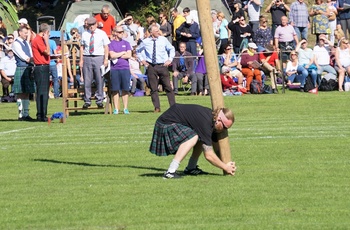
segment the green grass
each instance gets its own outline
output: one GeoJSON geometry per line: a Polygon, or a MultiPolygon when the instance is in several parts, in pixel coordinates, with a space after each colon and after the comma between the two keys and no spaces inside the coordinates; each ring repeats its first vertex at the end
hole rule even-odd
{"type": "MultiPolygon", "coordinates": [[[[163,180],[161,176],[168,167],[172,157],[157,157],[148,152],[154,123],[159,114],[154,115],[150,97],[130,98],[130,115],[104,115],[100,112],[84,112],[68,116],[66,125],[54,120],[49,127],[46,123],[16,122],[16,104],[0,103],[0,185],[0,229],[286,229],[348,229],[350,225],[350,201],[348,197],[350,191],[349,150],[350,125],[349,120],[349,93],[321,92],[317,95],[287,91],[286,94],[270,95],[248,95],[240,97],[225,97],[225,105],[233,109],[237,121],[229,131],[232,158],[239,168],[234,177],[222,176],[222,171],[212,166],[202,156],[199,163],[201,168],[212,174],[207,176],[185,177],[180,180],[163,180]]],[[[195,103],[210,107],[210,97],[177,96],[177,103],[195,103]]],[[[61,100],[49,100],[49,115],[62,110],[61,100]]],[[[162,111],[168,108],[167,97],[161,96],[162,111]]],[[[30,114],[34,117],[36,110],[32,101],[30,114]]],[[[186,167],[187,159],[180,166],[180,172],[186,167]]]]}

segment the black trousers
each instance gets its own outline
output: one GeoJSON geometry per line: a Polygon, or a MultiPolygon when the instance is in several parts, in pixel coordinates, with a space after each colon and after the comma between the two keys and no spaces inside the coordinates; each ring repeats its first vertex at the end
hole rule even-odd
{"type": "Polygon", "coordinates": [[[36,65],[34,71],[34,78],[36,86],[36,95],[37,119],[43,119],[47,117],[47,111],[49,95],[49,84],[50,84],[49,80],[50,76],[49,71],[50,73],[50,69],[49,65],[36,65]]]}
{"type": "Polygon", "coordinates": [[[154,107],[159,109],[160,108],[160,104],[158,90],[158,84],[161,83],[166,93],[170,106],[174,104],[175,104],[175,95],[172,88],[170,84],[170,77],[168,69],[169,68],[165,66],[160,64],[154,65],[150,64],[147,69],[147,72],[149,84],[151,91],[151,97],[154,107]]]}

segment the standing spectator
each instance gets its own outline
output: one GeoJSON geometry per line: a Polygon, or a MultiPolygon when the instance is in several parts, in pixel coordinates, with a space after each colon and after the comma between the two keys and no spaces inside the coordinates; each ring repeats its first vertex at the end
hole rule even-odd
{"type": "Polygon", "coordinates": [[[138,29],[137,30],[137,44],[139,44],[145,37],[145,29],[139,20],[135,20],[134,22],[136,26],[137,24],[138,29]]]}
{"type": "Polygon", "coordinates": [[[145,91],[145,83],[148,79],[147,75],[142,74],[142,73],[140,69],[140,63],[137,57],[137,55],[136,50],[132,50],[132,56],[129,60],[130,71],[131,75],[132,83],[131,89],[130,91],[132,95],[135,94],[136,90],[136,88],[140,89],[141,91],[145,91]]]}
{"type": "Polygon", "coordinates": [[[169,11],[171,11],[171,15],[173,20],[173,45],[176,51],[178,51],[178,44],[179,38],[177,36],[176,30],[187,20],[178,12],[177,8],[173,8],[169,11]]]}
{"type": "Polygon", "coordinates": [[[35,92],[35,83],[33,78],[31,77],[33,64],[33,58],[32,51],[31,47],[27,41],[29,30],[24,25],[18,29],[18,36],[13,45],[13,49],[15,56],[17,68],[15,73],[14,78],[13,90],[16,95],[17,99],[18,113],[18,120],[25,121],[31,121],[34,119],[29,116],[29,95],[35,92]]]}
{"type": "Polygon", "coordinates": [[[245,18],[242,16],[239,21],[239,23],[235,24],[232,22],[230,22],[228,26],[231,31],[231,35],[233,48],[235,53],[238,54],[241,52],[241,45],[243,40],[245,39],[247,42],[252,38],[253,34],[252,28],[247,24],[246,23],[245,18]]]}
{"type": "Polygon", "coordinates": [[[314,61],[317,67],[318,80],[322,79],[321,78],[321,74],[324,72],[330,73],[334,75],[334,79],[336,79],[336,71],[330,64],[330,54],[331,50],[330,49],[333,45],[326,37],[325,35],[320,35],[318,45],[315,46],[313,50],[314,56],[314,61]],[[329,46],[325,46],[326,43],[329,46]]]}
{"type": "Polygon", "coordinates": [[[272,36],[274,36],[276,28],[282,24],[281,21],[281,17],[283,16],[287,16],[287,12],[291,11],[290,10],[289,6],[282,1],[284,0],[272,0],[271,2],[266,8],[265,12],[267,13],[271,13],[272,21],[272,36]]]}
{"type": "Polygon", "coordinates": [[[316,87],[317,75],[316,66],[314,63],[314,55],[313,50],[307,47],[308,43],[307,40],[303,39],[297,45],[295,50],[297,51],[299,56],[298,60],[299,64],[298,68],[298,72],[300,72],[304,75],[308,75],[311,77],[314,88],[316,87]]]}
{"type": "Polygon", "coordinates": [[[118,22],[117,26],[122,26],[124,31],[124,39],[130,43],[131,47],[135,47],[137,44],[137,32],[138,26],[133,22],[133,18],[132,14],[128,13],[126,13],[125,16],[125,18],[119,22],[118,22]]]}
{"type": "Polygon", "coordinates": [[[57,54],[57,46],[56,42],[52,39],[49,39],[50,53],[51,57],[50,62],[50,73],[52,77],[53,88],[54,92],[54,98],[58,98],[60,93],[59,90],[59,81],[58,77],[57,64],[54,56],[57,54]]]}
{"type": "Polygon", "coordinates": [[[177,30],[176,28],[176,33],[179,39],[178,41],[184,42],[186,45],[186,51],[190,52],[193,56],[197,56],[196,39],[200,37],[200,33],[199,26],[193,19],[194,18],[190,15],[189,14],[186,18],[186,22],[184,22],[177,30]]]}
{"type": "Polygon", "coordinates": [[[193,147],[193,151],[184,173],[188,175],[198,175],[209,174],[199,168],[197,164],[199,157],[203,151],[206,159],[215,166],[224,170],[230,175],[234,175],[236,169],[234,161],[226,164],[220,160],[216,153],[219,149],[217,141],[218,139],[217,134],[231,127],[234,122],[234,116],[231,110],[226,108],[212,110],[199,105],[187,104],[174,104],[157,119],[154,129],[151,143],[149,148],[150,152],[159,156],[175,155],[168,169],[163,176],[164,179],[177,179],[182,177],[176,173],[181,162],[193,147]]]}
{"type": "Polygon", "coordinates": [[[316,43],[318,43],[319,35],[322,34],[330,34],[329,23],[328,16],[330,12],[327,4],[322,2],[322,0],[316,0],[314,5],[312,7],[310,12],[310,16],[313,16],[312,27],[312,34],[316,34],[316,43]]]}
{"type": "Polygon", "coordinates": [[[238,23],[241,17],[244,17],[245,19],[245,14],[243,9],[242,8],[242,4],[240,0],[235,0],[233,3],[232,17],[231,20],[233,23],[238,23]]]}
{"type": "Polygon", "coordinates": [[[225,16],[223,12],[218,12],[217,16],[220,23],[220,25],[218,29],[217,33],[219,33],[219,37],[221,42],[220,47],[218,53],[218,54],[222,54],[224,52],[224,48],[228,42],[228,38],[232,37],[231,36],[231,32],[228,27],[228,22],[225,18],[225,16]]]}
{"type": "Polygon", "coordinates": [[[81,37],[82,35],[83,32],[88,30],[89,29],[89,25],[87,23],[87,19],[88,19],[87,17],[84,21],[84,24],[78,28],[78,30],[81,37]]]}
{"type": "Polygon", "coordinates": [[[46,122],[48,121],[47,114],[47,109],[49,96],[50,76],[50,48],[49,41],[50,27],[47,23],[42,23],[39,27],[39,32],[35,38],[33,39],[32,44],[33,58],[35,66],[34,71],[34,76],[36,87],[36,102],[37,112],[36,116],[38,121],[46,122]]]}
{"type": "Polygon", "coordinates": [[[249,19],[249,24],[254,32],[258,29],[259,25],[259,20],[261,8],[261,0],[249,0],[245,8],[247,10],[249,19]]]}
{"type": "Polygon", "coordinates": [[[329,39],[331,43],[333,43],[335,42],[335,38],[334,33],[336,29],[337,22],[337,18],[338,12],[336,8],[336,3],[331,0],[327,0],[327,2],[328,8],[330,12],[328,16],[329,23],[329,27],[331,32],[330,35],[330,39],[329,39]]]}
{"type": "Polygon", "coordinates": [[[215,36],[215,40],[217,40],[219,38],[219,34],[217,32],[219,28],[220,24],[220,20],[219,22],[217,15],[217,11],[215,10],[211,10],[212,21],[214,36],[215,36]]]}
{"type": "Polygon", "coordinates": [[[273,39],[271,30],[269,26],[268,25],[268,21],[266,17],[262,15],[259,20],[260,20],[260,25],[258,29],[254,32],[253,38],[254,44],[255,42],[258,47],[258,52],[262,51],[267,44],[273,44],[273,39]]]}
{"type": "Polygon", "coordinates": [[[185,83],[186,83],[190,80],[192,84],[191,91],[191,95],[196,95],[197,89],[197,79],[195,74],[194,73],[194,57],[192,57],[192,54],[187,51],[186,50],[186,45],[183,41],[179,45],[179,51],[175,51],[175,57],[172,63],[173,73],[173,80],[174,92],[176,96],[178,93],[178,81],[182,79],[184,84],[185,83]]]}
{"type": "Polygon", "coordinates": [[[91,106],[91,88],[93,79],[95,79],[96,88],[97,88],[95,95],[96,99],[96,104],[99,108],[103,108],[103,104],[102,102],[104,98],[103,89],[104,82],[101,73],[101,67],[103,64],[106,68],[108,65],[108,59],[109,51],[108,46],[110,42],[106,33],[103,31],[97,28],[97,22],[95,18],[91,17],[86,21],[89,26],[89,31],[83,32],[81,41],[82,41],[80,48],[80,59],[79,66],[83,69],[84,85],[84,91],[85,89],[84,98],[85,104],[84,102],[83,108],[86,109],[91,106]]]}
{"type": "Polygon", "coordinates": [[[337,11],[338,9],[339,22],[337,22],[341,25],[341,29],[344,31],[345,37],[347,40],[348,38],[348,33],[350,33],[350,8],[345,8],[344,5],[345,4],[349,5],[350,4],[350,0],[338,0],[338,6],[337,11]]]}
{"type": "Polygon", "coordinates": [[[275,45],[278,49],[278,51],[281,50],[282,52],[282,61],[287,61],[289,56],[288,52],[289,52],[295,49],[294,40],[297,45],[298,41],[298,38],[296,32],[293,27],[292,25],[288,25],[288,19],[286,16],[282,16],[281,20],[282,24],[276,28],[274,39],[275,43],[275,45]]]}
{"type": "Polygon", "coordinates": [[[8,50],[12,49],[12,47],[14,40],[14,35],[12,34],[8,34],[8,35],[4,44],[6,48],[6,53],[7,51],[8,50]]]}
{"type": "Polygon", "coordinates": [[[259,61],[259,57],[257,52],[256,51],[258,47],[257,47],[255,43],[248,43],[248,49],[242,53],[241,59],[242,71],[243,74],[246,78],[247,83],[246,88],[249,93],[250,89],[250,85],[254,78],[255,79],[260,82],[262,82],[261,73],[259,69],[260,68],[254,68],[254,63],[258,62],[259,61]]]}
{"type": "Polygon", "coordinates": [[[160,24],[160,29],[162,33],[162,37],[163,36],[167,38],[169,42],[172,42],[172,27],[170,23],[168,22],[168,18],[165,13],[161,13],[159,14],[160,24]]]}
{"type": "Polygon", "coordinates": [[[11,89],[13,92],[13,86],[12,88],[14,76],[16,69],[16,61],[14,55],[14,53],[12,49],[10,49],[5,57],[1,59],[0,64],[0,77],[1,79],[3,96],[9,96],[9,87],[11,84],[11,89]]]}
{"type": "Polygon", "coordinates": [[[116,23],[114,18],[111,14],[110,16],[110,10],[111,12],[109,5],[103,5],[102,9],[100,14],[95,15],[95,19],[97,20],[97,27],[102,30],[106,33],[108,37],[111,37],[111,34],[113,29],[116,25],[116,23]]]}
{"type": "Polygon", "coordinates": [[[274,50],[274,48],[272,44],[266,44],[264,50],[259,55],[260,60],[262,64],[262,70],[267,74],[269,74],[271,81],[271,87],[273,91],[273,93],[278,93],[278,91],[276,87],[276,74],[282,73],[281,72],[281,70],[280,61],[278,57],[278,53],[274,50]]]}
{"type": "Polygon", "coordinates": [[[162,84],[168,98],[169,104],[171,105],[175,104],[175,98],[174,93],[171,87],[170,80],[170,75],[167,67],[171,64],[173,59],[175,55],[175,49],[164,36],[160,36],[160,31],[157,25],[153,25],[149,27],[149,32],[151,36],[143,40],[136,50],[139,59],[142,63],[147,69],[147,72],[151,94],[152,102],[154,106],[154,112],[160,112],[160,104],[158,92],[158,86],[160,81],[162,84]]]}
{"type": "Polygon", "coordinates": [[[308,18],[309,18],[309,14],[307,6],[304,2],[304,0],[297,0],[291,4],[289,17],[290,19],[290,23],[294,28],[297,34],[299,40],[302,39],[307,39],[308,31],[309,26],[310,26],[308,18]]]}
{"type": "Polygon", "coordinates": [[[114,38],[109,45],[109,55],[111,59],[111,89],[114,106],[113,114],[119,114],[119,92],[122,91],[122,98],[124,107],[123,114],[129,114],[128,107],[128,100],[130,84],[130,68],[128,60],[131,56],[131,48],[130,43],[123,39],[123,34],[124,32],[122,26],[116,26],[113,30],[112,34],[113,34],[114,38]]]}
{"type": "Polygon", "coordinates": [[[6,37],[7,35],[7,29],[5,23],[4,23],[2,18],[0,15],[0,32],[2,32],[3,36],[6,37]]]}

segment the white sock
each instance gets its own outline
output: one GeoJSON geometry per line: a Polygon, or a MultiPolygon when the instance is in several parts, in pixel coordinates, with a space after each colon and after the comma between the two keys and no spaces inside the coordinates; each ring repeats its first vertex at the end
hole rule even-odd
{"type": "Polygon", "coordinates": [[[22,101],[21,99],[17,99],[18,113],[18,117],[21,118],[22,118],[23,115],[22,110],[23,110],[22,101]]]}
{"type": "Polygon", "coordinates": [[[28,117],[29,115],[29,103],[30,105],[29,99],[24,99],[22,100],[23,110],[23,117],[28,117]]]}
{"type": "Polygon", "coordinates": [[[177,172],[175,171],[179,168],[180,162],[176,161],[177,160],[172,160],[172,161],[169,167],[168,172],[172,173],[177,172]]]}
{"type": "Polygon", "coordinates": [[[191,169],[189,170],[194,169],[195,169],[197,165],[198,161],[198,159],[194,159],[193,157],[190,157],[187,167],[187,169],[191,169]]]}

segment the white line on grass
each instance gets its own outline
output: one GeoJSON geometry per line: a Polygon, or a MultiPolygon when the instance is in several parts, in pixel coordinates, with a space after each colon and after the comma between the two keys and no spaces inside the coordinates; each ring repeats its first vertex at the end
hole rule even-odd
{"type": "Polygon", "coordinates": [[[36,127],[27,127],[29,128],[19,129],[11,130],[0,132],[0,135],[5,134],[19,132],[26,130],[33,129],[36,127]]]}

